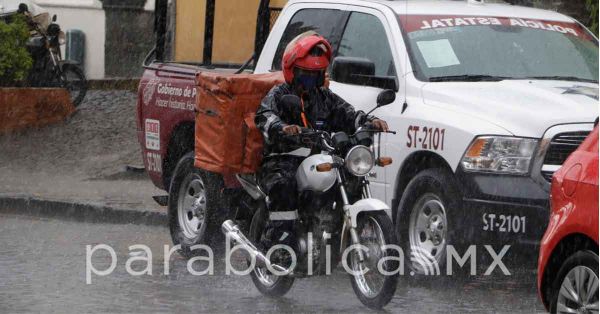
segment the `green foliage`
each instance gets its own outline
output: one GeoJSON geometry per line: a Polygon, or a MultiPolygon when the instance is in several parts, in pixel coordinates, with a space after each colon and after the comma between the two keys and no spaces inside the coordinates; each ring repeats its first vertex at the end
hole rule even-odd
{"type": "Polygon", "coordinates": [[[19,15],[11,18],[11,22],[7,23],[0,19],[0,86],[15,85],[16,81],[24,80],[27,76],[28,72],[31,67],[33,62],[31,57],[26,48],[26,43],[30,35],[29,30],[24,17],[19,15]]]}
{"type": "Polygon", "coordinates": [[[588,26],[592,32],[594,32],[598,37],[599,31],[599,18],[598,14],[599,8],[599,4],[598,0],[586,0],[586,7],[589,13],[589,17],[590,21],[588,26]]]}

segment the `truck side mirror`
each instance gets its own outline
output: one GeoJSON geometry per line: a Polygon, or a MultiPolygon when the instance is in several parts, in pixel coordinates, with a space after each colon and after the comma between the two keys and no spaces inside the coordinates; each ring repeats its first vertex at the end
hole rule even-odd
{"type": "Polygon", "coordinates": [[[381,76],[375,76],[375,64],[370,60],[365,58],[349,57],[336,57],[333,62],[331,77],[332,80],[341,83],[376,87],[386,89],[398,90],[398,84],[395,77],[381,76]]]}
{"type": "Polygon", "coordinates": [[[360,84],[365,76],[373,76],[375,73],[375,64],[369,60],[364,58],[346,57],[336,57],[333,62],[332,71],[332,80],[342,83],[355,84],[361,85],[360,84]]]}

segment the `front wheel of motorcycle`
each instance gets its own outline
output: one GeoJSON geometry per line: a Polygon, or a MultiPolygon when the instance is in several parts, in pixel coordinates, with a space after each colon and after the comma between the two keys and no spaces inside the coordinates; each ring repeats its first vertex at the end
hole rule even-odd
{"type": "Polygon", "coordinates": [[[82,102],[87,92],[87,81],[83,72],[78,66],[70,64],[65,64],[62,69],[60,81],[61,86],[65,88],[69,93],[72,102],[75,107],[78,107],[82,102]]]}
{"type": "Polygon", "coordinates": [[[384,212],[364,212],[358,216],[357,234],[361,247],[352,249],[348,255],[351,281],[353,289],[359,300],[366,306],[372,309],[381,309],[391,301],[396,289],[399,270],[399,252],[391,218],[384,212]],[[361,263],[358,252],[359,248],[363,253],[364,260],[361,263]]]}
{"type": "MultiPolygon", "coordinates": [[[[291,288],[294,282],[294,278],[289,276],[277,276],[269,272],[267,268],[256,265],[250,274],[253,282],[257,289],[264,295],[270,297],[280,297],[286,294],[291,288]]],[[[249,237],[250,241],[256,245],[261,250],[266,251],[259,244],[265,229],[268,218],[268,211],[263,205],[255,213],[250,224],[249,237]]]]}

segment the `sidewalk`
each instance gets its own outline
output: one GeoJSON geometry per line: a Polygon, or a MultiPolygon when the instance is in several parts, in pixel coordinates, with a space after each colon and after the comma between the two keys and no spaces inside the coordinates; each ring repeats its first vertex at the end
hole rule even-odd
{"type": "Polygon", "coordinates": [[[135,109],[136,94],[128,91],[103,91],[91,90],[76,114],[66,122],[41,129],[0,136],[0,211],[23,211],[23,213],[53,215],[51,209],[56,212],[56,216],[72,215],[80,218],[85,217],[116,222],[121,222],[116,214],[122,211],[125,223],[135,222],[135,214],[142,220],[152,217],[149,224],[156,224],[156,219],[161,220],[166,224],[166,208],[159,206],[151,197],[155,195],[166,195],[166,192],[155,188],[148,178],[146,173],[133,173],[125,171],[126,165],[143,166],[139,145],[136,136],[135,109]]]}
{"type": "Polygon", "coordinates": [[[65,202],[82,203],[100,206],[105,206],[135,210],[145,211],[166,212],[166,209],[160,206],[151,198],[155,195],[165,195],[166,192],[158,189],[147,179],[145,173],[135,174],[129,178],[110,180],[92,180],[75,176],[41,173],[43,172],[25,173],[18,171],[2,169],[2,178],[0,178],[0,197],[15,196],[65,202]]]}

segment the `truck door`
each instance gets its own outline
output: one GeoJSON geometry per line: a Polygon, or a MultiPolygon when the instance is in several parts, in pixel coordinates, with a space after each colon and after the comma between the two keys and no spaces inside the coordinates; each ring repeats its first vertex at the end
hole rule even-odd
{"type": "MultiPolygon", "coordinates": [[[[353,57],[367,59],[375,64],[375,76],[395,78],[399,85],[404,83],[398,80],[399,68],[393,53],[390,33],[384,16],[378,10],[360,8],[359,11],[352,10],[342,35],[339,46],[335,57],[353,57]]],[[[330,87],[334,92],[353,105],[356,109],[368,112],[376,105],[377,96],[383,89],[365,84],[360,86],[332,81],[330,87]]],[[[370,179],[372,182],[373,196],[380,199],[386,199],[386,177],[384,168],[376,167],[372,171],[370,179]]],[[[389,115],[384,113],[390,111],[401,111],[403,101],[403,93],[398,93],[396,102],[378,110],[374,114],[388,120],[389,115]]],[[[381,152],[385,153],[386,141],[382,140],[381,152]]]]}

